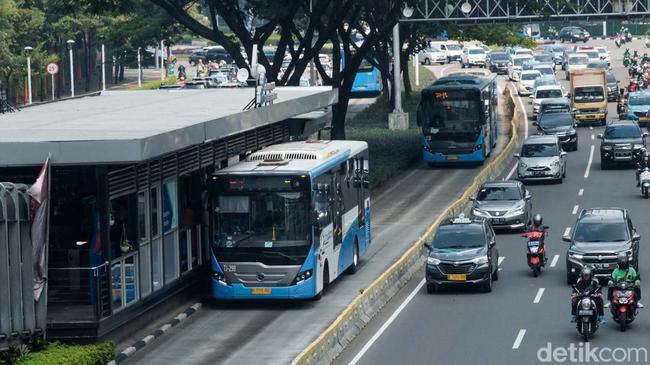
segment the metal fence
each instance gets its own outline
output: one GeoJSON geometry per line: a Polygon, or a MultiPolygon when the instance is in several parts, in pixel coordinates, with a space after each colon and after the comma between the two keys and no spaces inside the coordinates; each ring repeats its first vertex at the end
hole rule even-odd
{"type": "Polygon", "coordinates": [[[33,287],[32,244],[31,240],[29,216],[30,199],[27,193],[27,186],[22,184],[0,183],[0,351],[5,351],[11,346],[15,346],[36,336],[40,337],[45,335],[46,321],[46,304],[47,290],[44,291],[39,301],[35,303],[33,287]]]}
{"type": "Polygon", "coordinates": [[[95,267],[48,268],[48,316],[51,322],[74,322],[97,321],[111,314],[109,282],[109,262],[95,267]]]}

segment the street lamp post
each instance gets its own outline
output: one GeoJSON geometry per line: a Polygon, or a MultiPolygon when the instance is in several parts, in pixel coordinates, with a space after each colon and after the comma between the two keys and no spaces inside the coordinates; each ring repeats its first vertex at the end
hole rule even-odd
{"type": "MultiPolygon", "coordinates": [[[[315,66],[314,57],[312,57],[310,61],[310,86],[315,86],[316,81],[315,80],[315,66]]],[[[310,17],[312,16],[313,8],[313,1],[311,0],[309,5],[310,7],[310,17]]],[[[312,34],[312,40],[311,42],[312,50],[314,45],[314,34],[312,34]]],[[[318,55],[315,56],[318,57],[318,55]]]]}
{"type": "Polygon", "coordinates": [[[32,91],[31,70],[31,52],[33,48],[29,46],[25,46],[24,49],[26,53],[27,59],[27,74],[28,96],[28,104],[31,105],[32,103],[32,91]]]}
{"type": "Polygon", "coordinates": [[[71,91],[71,96],[74,97],[75,95],[75,90],[74,69],[73,52],[73,48],[75,41],[71,39],[70,38],[67,42],[69,49],[69,61],[70,69],[71,91]]]}
{"type": "Polygon", "coordinates": [[[138,73],[138,87],[140,87],[142,86],[141,67],[141,47],[138,47],[137,51],[137,55],[138,73]]]}
{"type": "MultiPolygon", "coordinates": [[[[403,112],[401,98],[401,68],[400,59],[401,53],[399,35],[399,20],[393,28],[393,68],[394,76],[392,92],[394,93],[395,107],[392,113],[389,114],[389,129],[394,130],[403,130],[409,128],[409,114],[403,112]]],[[[406,5],[402,10],[403,17],[409,18],[413,15],[414,9],[406,5]]]]}
{"type": "Polygon", "coordinates": [[[105,65],[106,67],[105,60],[105,46],[103,43],[101,46],[101,65],[102,75],[101,79],[102,85],[102,91],[106,91],[106,72],[105,65]]]}

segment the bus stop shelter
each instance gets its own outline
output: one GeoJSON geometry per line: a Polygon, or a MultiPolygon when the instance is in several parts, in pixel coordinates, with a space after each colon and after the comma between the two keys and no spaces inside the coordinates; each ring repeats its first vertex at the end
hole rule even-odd
{"type": "Polygon", "coordinates": [[[252,89],[214,89],[105,92],[98,96],[85,97],[31,107],[0,117],[3,132],[0,136],[0,181],[28,184],[33,183],[43,162],[51,154],[51,182],[47,325],[48,336],[55,338],[98,338],[124,328],[126,324],[163,303],[180,291],[207,277],[206,265],[209,261],[209,245],[212,229],[211,217],[212,193],[210,176],[216,170],[238,162],[246,154],[271,144],[307,138],[322,129],[328,120],[328,108],[337,102],[337,90],[325,87],[282,87],[276,89],[278,97],[273,104],[244,111],[244,106],[255,96],[252,89]]]}

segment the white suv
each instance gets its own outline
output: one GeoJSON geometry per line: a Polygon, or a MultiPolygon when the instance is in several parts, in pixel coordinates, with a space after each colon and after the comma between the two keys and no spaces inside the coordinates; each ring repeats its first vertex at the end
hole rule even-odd
{"type": "Polygon", "coordinates": [[[471,46],[463,48],[463,53],[461,57],[461,62],[463,67],[467,67],[476,66],[485,67],[487,54],[483,48],[475,46],[471,46]]]}
{"type": "Polygon", "coordinates": [[[523,68],[523,64],[528,62],[532,62],[534,59],[532,55],[525,54],[523,55],[511,55],[510,60],[508,64],[508,75],[510,80],[515,81],[519,81],[521,72],[523,68]]]}
{"type": "Polygon", "coordinates": [[[564,98],[563,91],[560,85],[543,85],[538,87],[534,89],[533,94],[530,95],[531,102],[533,105],[533,118],[536,120],[542,100],[546,99],[555,98],[564,98]]]}

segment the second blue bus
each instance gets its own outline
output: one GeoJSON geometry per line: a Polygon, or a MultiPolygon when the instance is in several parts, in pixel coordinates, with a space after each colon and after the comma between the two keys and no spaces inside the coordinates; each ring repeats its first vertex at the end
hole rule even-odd
{"type": "Polygon", "coordinates": [[[370,246],[370,215],[368,149],[366,141],[305,141],[274,145],[249,155],[246,160],[217,172],[213,176],[216,192],[214,219],[216,230],[212,244],[212,297],[219,299],[287,299],[320,298],[323,288],[345,272],[356,273],[359,262],[370,246]]]}
{"type": "Polygon", "coordinates": [[[496,146],[498,135],[498,114],[497,105],[498,93],[495,74],[487,74],[485,75],[458,75],[443,77],[439,79],[422,91],[420,104],[417,113],[417,120],[422,132],[423,159],[431,165],[435,164],[472,162],[482,164],[496,146]]]}

